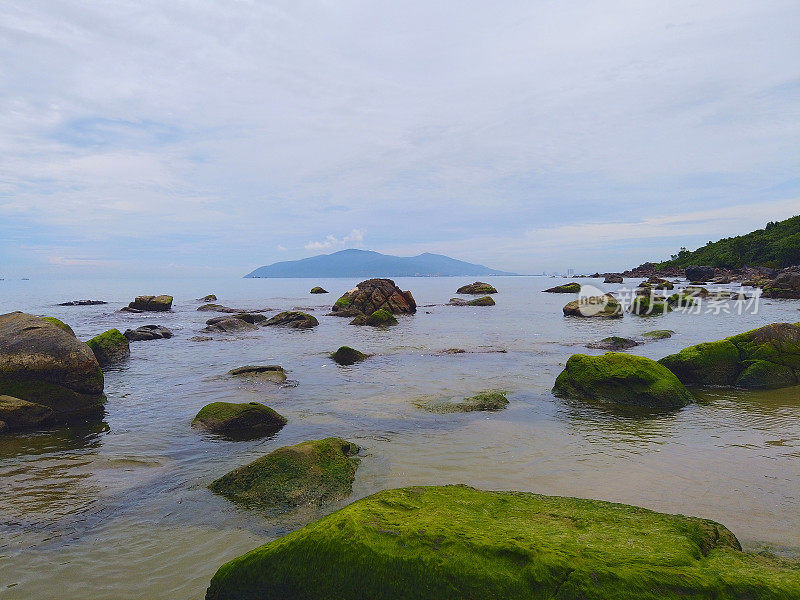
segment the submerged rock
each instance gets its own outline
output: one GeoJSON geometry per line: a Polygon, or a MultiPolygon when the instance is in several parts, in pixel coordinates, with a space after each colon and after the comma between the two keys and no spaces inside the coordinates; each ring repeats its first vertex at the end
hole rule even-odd
{"type": "Polygon", "coordinates": [[[606,274],[603,283],[620,284],[624,282],[624,277],[620,274],[606,274]]]}
{"type": "Polygon", "coordinates": [[[359,313],[369,315],[380,309],[384,309],[393,314],[412,314],[416,312],[416,304],[410,292],[400,290],[391,279],[370,279],[360,282],[354,289],[347,292],[336,301],[332,308],[332,313],[347,316],[355,316],[359,313]]]}
{"type": "Polygon", "coordinates": [[[53,417],[54,412],[51,408],[40,404],[5,395],[0,395],[0,433],[5,430],[12,431],[24,429],[29,429],[47,424],[53,417]]]}
{"type": "Polygon", "coordinates": [[[498,293],[496,288],[488,283],[476,281],[476,282],[461,287],[457,289],[457,294],[467,294],[472,295],[491,294],[498,293]]]}
{"type": "Polygon", "coordinates": [[[368,355],[352,348],[348,346],[341,346],[338,350],[330,355],[333,360],[338,364],[345,366],[351,365],[364,360],[368,358],[368,355]]]}
{"type": "Polygon", "coordinates": [[[562,308],[564,316],[584,317],[588,318],[592,317],[597,318],[622,318],[623,314],[622,306],[617,299],[609,294],[601,296],[583,297],[570,302],[562,308]]]}
{"type": "Polygon", "coordinates": [[[44,320],[56,326],[74,336],[76,335],[73,330],[70,326],[59,319],[54,317],[47,316],[41,317],[43,321],[44,320]]]}
{"type": "Polygon", "coordinates": [[[215,294],[210,294],[203,297],[204,298],[197,299],[198,302],[202,302],[207,303],[214,302],[218,299],[215,294]]]}
{"type": "Polygon", "coordinates": [[[587,348],[616,351],[629,349],[636,346],[640,345],[640,343],[633,339],[616,336],[611,336],[598,341],[587,344],[587,348]]]}
{"type": "Polygon", "coordinates": [[[251,600],[255,598],[409,600],[452,599],[489,600],[528,600],[532,598],[563,600],[637,600],[751,598],[787,599],[800,597],[800,576],[795,565],[773,558],[744,553],[734,534],[722,525],[706,519],[660,513],[638,507],[594,500],[547,496],[525,492],[487,492],[464,486],[431,486],[386,490],[373,494],[221,566],[212,579],[205,600],[251,600]]]}
{"type": "Polygon", "coordinates": [[[220,332],[228,333],[256,329],[255,320],[244,317],[245,313],[233,314],[235,315],[215,317],[206,321],[206,326],[202,331],[207,333],[220,332]]]}
{"type": "Polygon", "coordinates": [[[716,386],[764,389],[786,387],[800,384],[800,325],[785,323],[775,323],[717,341],[703,343],[686,348],[675,354],[664,357],[659,362],[675,374],[684,384],[694,386],[716,386]]]}
{"type": "Polygon", "coordinates": [[[198,413],[192,422],[192,427],[223,435],[239,440],[253,439],[277,433],[287,422],[286,418],[267,406],[256,402],[242,403],[214,402],[203,407],[198,413]]]}
{"type": "Polygon", "coordinates": [[[149,341],[159,339],[168,339],[174,336],[171,331],[165,327],[157,325],[146,325],[136,328],[135,330],[129,329],[126,330],[123,335],[130,341],[149,341]]]}
{"type": "Polygon", "coordinates": [[[96,336],[86,342],[91,349],[98,361],[101,367],[106,366],[125,359],[130,356],[129,340],[117,329],[111,329],[96,336]]]}
{"type": "Polygon", "coordinates": [[[486,411],[492,412],[501,410],[507,407],[509,402],[503,393],[495,392],[483,392],[471,397],[469,397],[457,402],[445,402],[437,401],[423,402],[416,405],[429,412],[444,414],[449,413],[463,412],[486,411]]]}
{"type": "Polygon", "coordinates": [[[687,266],[685,269],[685,276],[687,280],[694,282],[704,282],[712,280],[715,277],[716,269],[710,266],[687,266]]]}
{"type": "Polygon", "coordinates": [[[274,316],[262,324],[265,326],[284,326],[292,328],[304,329],[313,328],[319,324],[318,320],[313,316],[303,312],[297,311],[284,311],[274,316]]]}
{"type": "Polygon", "coordinates": [[[557,286],[544,290],[544,292],[553,293],[579,293],[581,289],[581,285],[576,282],[569,283],[557,286]]]}
{"type": "Polygon", "coordinates": [[[368,316],[363,315],[359,315],[349,324],[356,325],[366,325],[375,327],[396,325],[399,323],[392,313],[384,309],[379,309],[368,316]]]}
{"type": "Polygon", "coordinates": [[[103,305],[108,303],[105,301],[97,300],[74,300],[57,304],[60,306],[80,306],[103,305]]]}
{"type": "Polygon", "coordinates": [[[489,296],[485,296],[483,297],[467,301],[460,298],[451,298],[448,304],[454,306],[493,306],[496,304],[493,298],[489,296]]]}
{"type": "Polygon", "coordinates": [[[209,486],[211,490],[239,503],[279,512],[305,505],[317,506],[346,497],[351,491],[354,478],[360,459],[356,456],[360,449],[357,445],[339,438],[327,438],[320,440],[308,441],[292,446],[280,448],[242,467],[236,469],[216,480],[209,486]]]}
{"type": "Polygon", "coordinates": [[[630,313],[640,316],[653,316],[663,314],[672,310],[672,306],[666,300],[649,296],[636,296],[629,308],[630,313]]]}
{"type": "Polygon", "coordinates": [[[657,340],[670,338],[675,332],[672,330],[653,330],[645,333],[641,335],[646,338],[651,339],[657,340]]]}
{"type": "Polygon", "coordinates": [[[654,409],[674,409],[684,407],[693,401],[692,395],[671,371],[657,362],[647,358],[615,352],[609,352],[600,356],[577,354],[569,358],[564,369],[555,382],[553,393],[560,397],[603,402],[624,406],[654,409]]]}
{"type": "Polygon", "coordinates": [[[232,376],[241,376],[280,383],[286,382],[287,377],[285,371],[280,365],[269,365],[255,366],[249,365],[232,369],[228,374],[232,376]]]}
{"type": "Polygon", "coordinates": [[[168,295],[150,296],[137,296],[134,301],[129,304],[128,308],[138,311],[167,311],[171,309],[173,301],[173,297],[168,295]]]}
{"type": "Polygon", "coordinates": [[[329,293],[328,291],[321,287],[317,286],[314,286],[310,291],[311,294],[325,294],[329,293]]]}
{"type": "Polygon", "coordinates": [[[91,349],[72,334],[49,322],[29,314],[15,312],[0,316],[0,393],[49,407],[57,420],[74,416],[97,416],[102,415],[105,398],[103,394],[104,381],[102,371],[91,349]]]}

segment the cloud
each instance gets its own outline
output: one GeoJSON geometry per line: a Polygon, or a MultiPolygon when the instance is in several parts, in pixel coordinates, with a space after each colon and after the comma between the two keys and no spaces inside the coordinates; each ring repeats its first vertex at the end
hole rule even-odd
{"type": "Polygon", "coordinates": [[[307,250],[326,250],[342,248],[352,245],[358,246],[363,242],[364,236],[364,231],[357,229],[353,229],[349,234],[338,240],[335,236],[329,234],[324,241],[309,242],[303,247],[307,250]]]}

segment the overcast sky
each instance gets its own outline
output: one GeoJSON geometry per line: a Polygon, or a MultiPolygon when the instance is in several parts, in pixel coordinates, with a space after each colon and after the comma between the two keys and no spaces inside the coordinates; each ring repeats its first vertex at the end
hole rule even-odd
{"type": "Polygon", "coordinates": [[[0,276],[175,273],[241,275],[260,265],[353,247],[404,255],[430,251],[517,272],[618,270],[729,235],[743,233],[800,212],[800,4],[795,0],[449,2],[255,1],[139,1],[0,0],[0,276]]]}

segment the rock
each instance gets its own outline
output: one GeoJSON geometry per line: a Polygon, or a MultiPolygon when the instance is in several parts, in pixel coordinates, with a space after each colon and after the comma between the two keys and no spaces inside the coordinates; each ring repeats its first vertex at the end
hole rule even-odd
{"type": "Polygon", "coordinates": [[[251,310],[227,307],[219,304],[212,303],[210,304],[205,304],[200,306],[195,310],[199,311],[216,312],[232,314],[236,314],[257,315],[261,313],[267,312],[272,309],[257,309],[251,310]]]}
{"type": "Polygon", "coordinates": [[[46,316],[41,318],[43,320],[48,322],[56,326],[74,336],[75,334],[71,327],[62,321],[54,317],[46,316]]]}
{"type": "Polygon", "coordinates": [[[689,281],[696,282],[704,282],[712,280],[715,277],[716,269],[710,266],[687,266],[685,269],[685,276],[689,281]]]}
{"type": "MultiPolygon", "coordinates": [[[[763,284],[763,296],[767,298],[777,298],[800,299],[800,270],[791,270],[787,269],[772,280],[763,284]]],[[[797,267],[793,267],[789,269],[794,269],[797,267]]]]}
{"type": "Polygon", "coordinates": [[[52,408],[56,421],[75,416],[97,417],[102,415],[105,398],[103,394],[104,379],[99,365],[90,348],[70,333],[43,319],[19,312],[0,315],[0,393],[52,408]]]}
{"type": "Polygon", "coordinates": [[[476,281],[476,282],[458,288],[457,293],[460,294],[478,295],[485,294],[491,294],[498,293],[496,288],[488,283],[476,281]]]}
{"type": "Polygon", "coordinates": [[[670,338],[675,332],[672,330],[652,330],[654,331],[645,332],[642,336],[649,339],[657,340],[670,338]]]}
{"type": "Polygon", "coordinates": [[[250,440],[276,433],[287,423],[287,419],[268,406],[256,402],[242,403],[214,402],[203,407],[198,413],[192,422],[192,427],[223,435],[238,440],[250,440]]]}
{"type": "Polygon", "coordinates": [[[639,407],[653,409],[677,409],[687,405],[693,401],[693,397],[675,375],[668,369],[655,361],[642,357],[614,352],[609,352],[600,356],[577,354],[569,357],[565,368],[556,380],[553,393],[560,397],[604,402],[627,407],[639,407]]]}
{"type": "Polygon", "coordinates": [[[368,496],[221,566],[212,579],[205,600],[299,599],[308,600],[352,599],[393,600],[467,599],[472,600],[528,600],[533,598],[567,600],[676,600],[680,598],[699,600],[745,598],[782,599],[800,598],[800,577],[793,562],[743,552],[734,534],[722,525],[706,519],[660,513],[639,507],[587,499],[547,496],[525,492],[491,492],[460,485],[419,487],[386,490],[368,496]]]}
{"type": "Polygon", "coordinates": [[[145,312],[145,311],[139,309],[133,308],[130,307],[130,306],[126,306],[122,308],[121,307],[120,312],[124,312],[135,313],[137,314],[145,312]]]}
{"type": "Polygon", "coordinates": [[[340,365],[348,366],[366,359],[368,355],[352,348],[348,346],[341,346],[338,350],[330,355],[333,360],[340,365]]]}
{"type": "Polygon", "coordinates": [[[483,297],[467,301],[459,298],[451,298],[448,304],[455,306],[493,306],[497,303],[489,296],[485,296],[483,297]]]}
{"type": "Polygon", "coordinates": [[[412,295],[409,291],[401,291],[391,279],[371,279],[360,282],[354,289],[347,292],[335,302],[332,308],[334,314],[345,316],[355,316],[359,313],[366,315],[370,315],[379,309],[384,309],[393,314],[412,314],[416,312],[416,304],[412,295]]]}
{"type": "Polygon", "coordinates": [[[313,316],[303,312],[297,311],[284,311],[274,316],[262,324],[265,326],[284,326],[292,328],[306,329],[315,327],[319,324],[318,320],[313,316]]]}
{"type": "Polygon", "coordinates": [[[47,424],[53,417],[53,410],[49,407],[17,398],[5,395],[0,395],[0,423],[4,423],[5,427],[0,430],[0,434],[4,430],[12,431],[37,427],[47,424]]]}
{"type": "Polygon", "coordinates": [[[579,293],[581,288],[580,284],[576,282],[572,282],[570,283],[561,285],[550,288],[542,291],[550,293],[579,293]]]}
{"type": "Polygon", "coordinates": [[[656,284],[655,289],[658,290],[673,290],[675,286],[675,284],[669,281],[663,281],[656,284]]]}
{"type": "Polygon", "coordinates": [[[490,412],[494,411],[498,411],[506,408],[509,402],[504,394],[496,392],[484,392],[457,402],[443,402],[439,401],[425,402],[416,405],[429,412],[444,414],[449,413],[463,412],[484,411],[490,412]]]}
{"type": "Polygon", "coordinates": [[[716,386],[765,389],[793,386],[800,383],[800,325],[785,323],[775,323],[717,341],[703,343],[686,348],[675,354],[664,357],[659,362],[675,374],[686,386],[716,386]]]}
{"type": "Polygon", "coordinates": [[[215,294],[210,294],[203,297],[204,298],[197,299],[198,302],[202,302],[207,303],[216,302],[218,298],[217,298],[215,294]]]}
{"type": "Polygon", "coordinates": [[[254,366],[249,365],[230,370],[228,374],[232,376],[241,376],[280,383],[285,382],[287,378],[284,369],[278,365],[272,365],[254,366]]]}
{"type": "Polygon", "coordinates": [[[705,287],[697,286],[687,286],[683,291],[684,294],[698,298],[703,298],[707,297],[711,294],[705,287]]]}
{"type": "Polygon", "coordinates": [[[146,325],[135,329],[136,330],[127,329],[123,335],[130,341],[147,341],[159,339],[167,339],[173,337],[173,335],[171,331],[165,327],[157,325],[146,325]]]}
{"type": "Polygon", "coordinates": [[[188,339],[190,340],[188,341],[197,342],[213,341],[213,338],[209,336],[194,336],[188,339]]]}
{"type": "Polygon", "coordinates": [[[167,311],[171,309],[174,297],[166,295],[161,295],[157,296],[137,296],[134,301],[129,304],[128,308],[141,311],[167,311]]]}
{"type": "Polygon", "coordinates": [[[616,284],[620,284],[624,282],[624,277],[620,274],[607,274],[604,279],[604,283],[616,284]]]}
{"type": "Polygon", "coordinates": [[[328,291],[321,287],[317,286],[314,286],[310,291],[311,294],[325,294],[329,293],[328,291]]]}
{"type": "Polygon", "coordinates": [[[596,349],[616,351],[630,349],[641,344],[633,339],[615,336],[611,336],[598,341],[587,344],[587,348],[596,349]]]}
{"type": "Polygon", "coordinates": [[[635,315],[644,316],[653,316],[662,314],[672,310],[671,305],[665,300],[647,296],[637,296],[633,301],[628,311],[635,315]]]}
{"type": "Polygon", "coordinates": [[[584,297],[570,302],[562,308],[564,316],[607,318],[622,318],[623,312],[621,304],[612,295],[606,294],[602,296],[584,297]]]}
{"type": "Polygon", "coordinates": [[[99,300],[74,300],[66,302],[60,303],[59,302],[58,306],[80,306],[103,305],[108,302],[99,300]]]}
{"type": "Polygon", "coordinates": [[[280,448],[244,466],[234,470],[213,482],[209,487],[213,491],[244,505],[260,507],[272,511],[281,512],[305,505],[317,506],[344,498],[350,494],[354,477],[361,459],[356,456],[360,449],[356,444],[337,438],[327,438],[321,440],[307,441],[293,446],[280,448]]]}
{"type": "Polygon", "coordinates": [[[94,337],[86,342],[91,349],[101,367],[103,367],[125,359],[130,356],[129,340],[117,329],[111,329],[94,337]]]}
{"type": "Polygon", "coordinates": [[[680,293],[675,293],[666,298],[666,302],[671,309],[684,309],[692,306],[699,302],[698,297],[691,295],[680,293]]]}
{"type": "Polygon", "coordinates": [[[349,324],[358,325],[367,325],[376,327],[383,326],[390,326],[399,324],[397,320],[392,313],[384,309],[378,309],[369,316],[359,315],[349,324]]]}

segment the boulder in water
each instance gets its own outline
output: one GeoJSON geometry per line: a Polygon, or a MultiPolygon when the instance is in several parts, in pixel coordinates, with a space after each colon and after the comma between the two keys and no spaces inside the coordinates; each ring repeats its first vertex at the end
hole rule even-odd
{"type": "Polygon", "coordinates": [[[317,286],[314,286],[310,291],[311,294],[325,294],[329,293],[328,291],[321,287],[317,286]]]}
{"type": "Polygon", "coordinates": [[[69,301],[57,304],[60,306],[80,306],[103,305],[108,303],[106,301],[96,300],[72,300],[74,301],[69,301]]]}
{"type": "Polygon", "coordinates": [[[622,318],[623,314],[622,306],[616,298],[609,294],[601,296],[586,296],[570,302],[562,308],[564,316],[588,318],[622,318]]]}
{"type": "Polygon", "coordinates": [[[287,422],[285,418],[268,406],[256,402],[242,403],[214,402],[203,407],[197,414],[192,423],[192,427],[223,435],[238,440],[249,440],[277,433],[287,422]]]}
{"type": "Polygon", "coordinates": [[[624,282],[624,277],[620,274],[612,273],[614,274],[606,274],[604,279],[604,283],[615,284],[620,284],[624,282]]]}
{"type": "Polygon", "coordinates": [[[347,292],[336,301],[332,308],[333,314],[342,314],[348,316],[355,316],[359,313],[369,315],[380,309],[384,309],[393,314],[412,314],[416,312],[416,304],[410,292],[400,290],[391,279],[371,279],[360,282],[354,289],[347,292]]]}
{"type": "Polygon", "coordinates": [[[641,344],[633,339],[616,336],[610,336],[598,341],[587,344],[587,348],[596,349],[615,351],[626,350],[641,344]]]}
{"type": "Polygon", "coordinates": [[[549,293],[579,293],[581,289],[580,283],[574,282],[556,286],[542,291],[549,293]]]}
{"type": "Polygon", "coordinates": [[[197,300],[199,302],[209,303],[212,302],[216,302],[218,298],[217,298],[215,294],[209,294],[197,300]]]}
{"type": "Polygon", "coordinates": [[[482,411],[489,412],[499,411],[507,407],[509,402],[504,394],[499,392],[483,392],[456,402],[450,401],[430,401],[418,403],[417,406],[429,412],[444,414],[449,413],[482,411]]]}
{"type": "Polygon", "coordinates": [[[283,383],[287,379],[285,371],[280,365],[265,365],[255,366],[249,365],[236,368],[229,371],[229,375],[234,376],[240,376],[277,383],[283,383]]]}
{"type": "Polygon", "coordinates": [[[123,335],[130,341],[147,341],[161,339],[168,339],[174,336],[171,331],[165,327],[158,325],[144,325],[133,330],[128,328],[123,335]]]}
{"type": "Polygon", "coordinates": [[[5,430],[11,431],[34,428],[39,426],[46,425],[53,417],[53,410],[49,407],[17,398],[5,395],[0,395],[0,433],[5,430]]]}
{"type": "Polygon", "coordinates": [[[202,331],[207,333],[220,332],[229,333],[250,330],[255,330],[256,326],[253,320],[245,318],[240,318],[243,314],[233,314],[235,315],[215,317],[206,321],[206,326],[202,331]]]}
{"type": "Polygon", "coordinates": [[[145,295],[136,297],[134,301],[129,304],[128,308],[138,311],[168,311],[171,309],[173,301],[173,297],[168,295],[150,296],[145,295]]]}
{"type": "Polygon", "coordinates": [[[319,324],[318,320],[313,316],[300,311],[284,311],[263,322],[263,326],[283,326],[292,328],[305,329],[313,328],[319,324]]]}
{"type": "Polygon", "coordinates": [[[363,315],[359,315],[350,323],[354,325],[366,325],[376,327],[397,325],[398,322],[394,315],[385,309],[378,309],[369,316],[363,315]]]}
{"type": "Polygon", "coordinates": [[[348,366],[364,360],[368,358],[368,355],[352,348],[348,346],[342,346],[335,352],[331,354],[331,358],[339,365],[348,366]]]}
{"type": "Polygon", "coordinates": [[[800,298],[800,267],[791,267],[778,274],[775,278],[763,284],[763,296],[769,298],[781,298],[796,299],[800,298]]]}
{"type": "Polygon", "coordinates": [[[102,367],[124,360],[130,356],[129,339],[122,334],[118,329],[111,329],[94,337],[86,342],[102,367]]]}
{"type": "Polygon", "coordinates": [[[72,328],[67,324],[57,318],[48,316],[43,316],[42,320],[46,321],[56,326],[74,336],[76,336],[72,328]]]}
{"type": "Polygon", "coordinates": [[[710,266],[699,266],[694,265],[685,267],[685,276],[687,280],[694,282],[704,282],[712,280],[715,277],[716,269],[710,266]]]}
{"type": "Polygon", "coordinates": [[[498,293],[496,288],[490,284],[483,282],[476,281],[476,282],[461,287],[457,289],[457,293],[460,294],[477,295],[498,293]]]}

